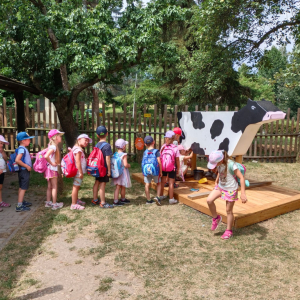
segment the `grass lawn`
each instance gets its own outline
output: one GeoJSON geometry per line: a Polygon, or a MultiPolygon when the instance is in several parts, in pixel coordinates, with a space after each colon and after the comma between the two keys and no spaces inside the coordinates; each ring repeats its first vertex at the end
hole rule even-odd
{"type": "MultiPolygon", "coordinates": [[[[132,180],[133,187],[128,190],[127,196],[131,201],[131,205],[105,210],[91,206],[93,178],[85,177],[79,197],[88,203],[84,211],[70,211],[70,192],[73,181],[65,180],[65,192],[58,198],[65,203],[65,207],[57,212],[41,207],[2,251],[0,259],[0,299],[156,299],[276,299],[299,299],[300,231],[300,211],[295,211],[264,222],[234,231],[234,238],[225,242],[219,238],[226,228],[222,224],[215,233],[210,231],[211,218],[184,205],[168,205],[166,200],[163,206],[145,205],[144,186],[132,180]]],[[[274,180],[276,184],[300,190],[299,179],[299,165],[278,163],[274,164],[247,163],[248,177],[260,180],[274,180]]],[[[45,181],[36,173],[31,183],[31,191],[35,193],[44,193],[46,188],[45,181]]],[[[113,199],[113,187],[107,185],[107,201],[111,203],[113,199]]],[[[132,163],[132,172],[139,172],[139,164],[132,163]]]]}

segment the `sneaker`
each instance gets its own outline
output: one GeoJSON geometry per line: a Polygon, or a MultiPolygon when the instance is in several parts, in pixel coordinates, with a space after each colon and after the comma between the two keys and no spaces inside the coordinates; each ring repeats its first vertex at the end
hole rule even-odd
{"type": "Polygon", "coordinates": [[[169,199],[169,204],[176,204],[179,202],[177,200],[173,198],[174,199],[169,199]]]}
{"type": "Polygon", "coordinates": [[[25,201],[23,201],[23,205],[27,207],[32,206],[32,203],[25,201]]]}
{"type": "Polygon", "coordinates": [[[85,208],[85,207],[78,204],[74,204],[76,205],[71,205],[70,209],[73,210],[84,210],[85,208]]]}
{"type": "Polygon", "coordinates": [[[3,201],[1,202],[0,203],[0,207],[10,207],[11,205],[10,204],[3,201]]]}
{"type": "Polygon", "coordinates": [[[107,203],[102,204],[100,203],[99,207],[102,208],[114,208],[114,205],[111,205],[107,203]]]}
{"type": "Polygon", "coordinates": [[[225,240],[225,239],[229,239],[233,236],[233,232],[230,230],[226,230],[222,236],[220,237],[225,240]]]}
{"type": "Polygon", "coordinates": [[[63,203],[54,203],[56,204],[52,204],[52,210],[56,210],[62,208],[63,207],[63,203]]]}
{"type": "Polygon", "coordinates": [[[165,195],[161,196],[160,197],[159,196],[160,200],[164,200],[167,199],[167,196],[163,196],[165,195]]]}
{"type": "Polygon", "coordinates": [[[17,205],[16,208],[16,212],[29,211],[30,211],[30,208],[25,206],[23,204],[20,206],[17,205]]]}
{"type": "Polygon", "coordinates": [[[123,206],[126,204],[124,203],[123,203],[120,201],[116,202],[114,202],[113,205],[114,207],[123,206]]]}
{"type": "Polygon", "coordinates": [[[46,201],[45,204],[46,209],[47,208],[51,208],[52,206],[52,201],[46,201]]]}
{"type": "Polygon", "coordinates": [[[96,200],[92,200],[91,203],[93,206],[100,205],[100,200],[98,199],[94,199],[96,200]]]}
{"type": "Polygon", "coordinates": [[[211,229],[212,231],[216,230],[218,226],[221,222],[222,221],[222,217],[219,215],[218,214],[217,218],[213,218],[212,220],[212,224],[211,229]]]}
{"type": "Polygon", "coordinates": [[[161,198],[157,197],[154,197],[154,199],[155,203],[159,206],[161,206],[161,198]]]}
{"type": "Polygon", "coordinates": [[[156,202],[152,200],[148,200],[147,199],[146,204],[152,204],[156,202]]]}
{"type": "Polygon", "coordinates": [[[129,204],[130,202],[131,201],[125,198],[124,200],[121,199],[120,201],[125,204],[129,204]]]}
{"type": "Polygon", "coordinates": [[[86,204],[86,202],[82,201],[79,199],[77,200],[77,204],[78,204],[82,206],[86,204]]]}

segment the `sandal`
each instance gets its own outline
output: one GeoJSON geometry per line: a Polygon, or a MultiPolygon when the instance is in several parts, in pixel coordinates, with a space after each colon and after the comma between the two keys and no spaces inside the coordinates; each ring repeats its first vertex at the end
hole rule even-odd
{"type": "Polygon", "coordinates": [[[82,199],[78,199],[77,202],[77,204],[82,205],[82,206],[86,204],[86,202],[82,201],[80,200],[82,199]]]}
{"type": "Polygon", "coordinates": [[[179,184],[174,183],[174,188],[178,188],[179,186],[179,184]]]}
{"type": "Polygon", "coordinates": [[[11,205],[10,204],[3,201],[1,202],[0,203],[0,207],[10,207],[11,205]]]}
{"type": "Polygon", "coordinates": [[[164,186],[165,187],[169,187],[169,183],[167,181],[164,186]]]}
{"type": "Polygon", "coordinates": [[[70,209],[73,210],[84,210],[85,208],[85,207],[78,204],[74,204],[76,205],[71,205],[70,209]]]}
{"type": "Polygon", "coordinates": [[[224,240],[229,239],[233,236],[233,232],[229,230],[226,230],[222,236],[221,235],[222,240],[223,238],[224,240]]]}

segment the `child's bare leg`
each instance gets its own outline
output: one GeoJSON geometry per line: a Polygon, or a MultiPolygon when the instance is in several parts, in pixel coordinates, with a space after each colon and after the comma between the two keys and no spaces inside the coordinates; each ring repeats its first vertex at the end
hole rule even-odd
{"type": "Polygon", "coordinates": [[[126,187],[125,186],[121,186],[121,199],[124,200],[126,196],[125,197],[126,193],[126,187]]]}
{"type": "Polygon", "coordinates": [[[161,193],[161,187],[162,185],[160,181],[158,184],[157,182],[157,197],[160,197],[161,193]]]}
{"type": "MultiPolygon", "coordinates": [[[[105,190],[106,182],[99,182],[100,187],[99,191],[100,201],[101,199],[101,204],[105,204],[105,190]]],[[[98,197],[94,198],[97,199],[97,198],[98,197]]]]}
{"type": "Polygon", "coordinates": [[[96,179],[93,187],[93,198],[95,201],[98,197],[98,193],[99,187],[100,182],[97,180],[96,179]]]}
{"type": "Polygon", "coordinates": [[[120,187],[122,187],[120,185],[116,185],[116,187],[114,193],[114,200],[118,200],[119,196],[120,187]]]}
{"type": "Polygon", "coordinates": [[[161,187],[160,196],[163,196],[164,194],[164,186],[167,179],[167,178],[168,177],[164,176],[163,175],[161,183],[161,187]]]}
{"type": "Polygon", "coordinates": [[[232,202],[226,201],[226,205],[227,219],[227,230],[232,230],[234,219],[233,211],[234,203],[235,203],[234,201],[232,202]]]}
{"type": "Polygon", "coordinates": [[[172,199],[174,198],[174,187],[175,179],[171,178],[169,178],[169,198],[172,199]]]}
{"type": "Polygon", "coordinates": [[[217,218],[218,214],[217,216],[216,207],[214,201],[221,196],[221,192],[218,190],[212,190],[207,199],[207,203],[208,205],[213,218],[217,218]]]}
{"type": "Polygon", "coordinates": [[[76,205],[77,203],[79,190],[80,188],[80,186],[77,186],[73,185],[72,194],[72,205],[76,205]]]}
{"type": "Polygon", "coordinates": [[[52,187],[50,179],[49,178],[48,183],[46,197],[46,201],[49,202],[51,201],[52,191],[52,187]]]}
{"type": "Polygon", "coordinates": [[[54,205],[57,201],[57,177],[53,177],[55,178],[50,178],[49,181],[51,181],[52,191],[52,201],[54,205]]]}
{"type": "Polygon", "coordinates": [[[22,204],[21,203],[23,202],[26,190],[24,190],[20,188],[19,187],[18,198],[18,203],[22,204]]]}
{"type": "Polygon", "coordinates": [[[145,183],[145,191],[146,197],[149,202],[150,199],[150,183],[145,183]]]}
{"type": "Polygon", "coordinates": [[[3,186],[4,185],[0,184],[0,204],[3,200],[2,199],[2,190],[3,186]]]}

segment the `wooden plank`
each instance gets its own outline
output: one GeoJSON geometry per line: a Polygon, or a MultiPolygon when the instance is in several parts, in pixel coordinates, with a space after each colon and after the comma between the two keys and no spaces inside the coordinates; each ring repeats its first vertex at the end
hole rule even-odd
{"type": "Polygon", "coordinates": [[[229,107],[227,106],[225,106],[225,111],[228,111],[229,107]]]}
{"type": "MultiPolygon", "coordinates": [[[[136,135],[137,117],[137,104],[135,103],[133,108],[134,112],[134,133],[135,131],[134,136],[134,144],[137,136],[136,135]]],[[[136,156],[137,150],[135,146],[134,146],[133,145],[134,149],[134,153],[136,156]]]]}
{"type": "Polygon", "coordinates": [[[174,127],[178,127],[180,125],[176,124],[178,123],[177,116],[178,109],[178,105],[175,105],[174,110],[174,127]]]}
{"type": "MultiPolygon", "coordinates": [[[[6,127],[8,126],[7,121],[7,113],[6,102],[6,98],[3,98],[3,116],[4,126],[6,127]]],[[[3,131],[5,132],[4,136],[7,141],[8,141],[8,137],[7,130],[3,131]]],[[[5,149],[9,150],[7,149],[9,149],[8,145],[5,145],[5,149]]]]}
{"type": "MultiPolygon", "coordinates": [[[[34,109],[31,109],[31,115],[32,125],[31,125],[33,129],[35,126],[35,114],[34,109]]],[[[33,140],[32,138],[33,152],[33,153],[37,153],[36,152],[35,137],[33,140]]]]}
{"type": "Polygon", "coordinates": [[[14,111],[15,123],[12,125],[15,127],[17,127],[17,118],[18,120],[17,115],[17,103],[15,98],[14,101],[14,111]]]}
{"type": "Polygon", "coordinates": [[[208,192],[196,193],[189,195],[188,194],[188,198],[193,200],[194,199],[204,198],[208,196],[211,192],[211,191],[208,192]]]}
{"type": "Polygon", "coordinates": [[[167,105],[164,105],[164,134],[167,130],[167,105]]]}
{"type": "Polygon", "coordinates": [[[115,103],[113,103],[113,128],[114,133],[113,134],[113,153],[117,152],[116,151],[115,144],[116,140],[116,136],[115,132],[116,128],[116,114],[115,107],[115,103]]]}
{"type": "MultiPolygon", "coordinates": [[[[283,136],[280,137],[279,152],[279,158],[282,154],[282,148],[283,140],[283,136]]],[[[282,119],[281,122],[281,134],[283,134],[284,126],[284,119],[282,119]]]]}
{"type": "Polygon", "coordinates": [[[37,99],[37,126],[39,129],[40,125],[40,99],[37,99]]]}
{"type": "Polygon", "coordinates": [[[121,113],[116,114],[118,115],[118,139],[122,138],[121,137],[120,133],[121,131],[121,113]]]}
{"type": "MultiPolygon", "coordinates": [[[[262,155],[262,143],[263,129],[263,125],[261,125],[260,130],[259,145],[259,156],[261,157],[262,155]]],[[[261,159],[260,159],[260,161],[264,161],[261,159]]]]}
{"type": "Polygon", "coordinates": [[[100,115],[99,117],[100,109],[100,101],[97,101],[96,106],[96,127],[100,126],[100,115]]]}
{"type": "Polygon", "coordinates": [[[172,114],[170,114],[169,117],[169,130],[170,130],[174,129],[172,127],[172,114]]]}
{"type": "MultiPolygon", "coordinates": [[[[274,147],[274,154],[275,158],[277,155],[277,151],[278,153],[277,149],[278,143],[278,137],[277,135],[275,136],[274,147]]],[[[279,126],[279,122],[277,119],[275,129],[275,134],[277,134],[278,134],[279,126]]],[[[276,158],[275,161],[276,162],[279,160],[276,158]]]]}
{"type": "Polygon", "coordinates": [[[132,140],[131,125],[131,114],[128,114],[128,146],[129,150],[128,148],[128,153],[132,153],[132,140]]]}
{"type": "MultiPolygon", "coordinates": [[[[269,156],[272,156],[273,150],[272,151],[273,141],[273,136],[271,135],[270,137],[269,152],[269,156]]],[[[270,134],[274,134],[273,133],[273,129],[274,123],[272,122],[270,126],[270,134]]]]}
{"type": "MultiPolygon", "coordinates": [[[[162,116],[163,115],[159,114],[159,132],[161,132],[162,128],[162,116]]],[[[162,143],[162,137],[163,136],[159,135],[159,149],[161,149],[162,143]]]]}
{"type": "MultiPolygon", "coordinates": [[[[290,131],[287,129],[289,129],[290,113],[290,108],[288,108],[287,112],[286,127],[286,132],[290,131]]],[[[287,155],[287,148],[288,140],[286,136],[284,143],[284,155],[287,155]]]]}
{"type": "MultiPolygon", "coordinates": [[[[290,137],[289,150],[288,155],[292,155],[293,151],[292,152],[293,148],[292,150],[293,142],[293,136],[290,137]]],[[[291,129],[291,133],[293,133],[294,129],[295,118],[293,116],[292,118],[291,129]]],[[[292,160],[291,161],[292,163],[292,160]]]]}
{"type": "Polygon", "coordinates": [[[81,118],[81,130],[84,130],[84,122],[85,124],[84,119],[84,102],[81,102],[80,104],[81,118]]]}
{"type": "Polygon", "coordinates": [[[58,119],[57,112],[55,109],[54,114],[54,127],[57,128],[58,126],[58,122],[57,121],[58,119]]]}
{"type": "Polygon", "coordinates": [[[52,105],[50,104],[52,104],[50,100],[48,98],[49,104],[49,128],[51,131],[52,127],[52,105]]]}
{"type": "Polygon", "coordinates": [[[144,115],[143,117],[144,123],[144,128],[143,126],[144,130],[143,128],[144,132],[146,132],[146,120],[145,116],[146,112],[146,105],[144,102],[144,107],[143,111],[144,115]]]}
{"type": "MultiPolygon", "coordinates": [[[[156,132],[157,126],[157,106],[155,103],[154,108],[154,129],[153,127],[154,132],[156,132]]],[[[155,146],[157,143],[157,136],[155,133],[154,136],[155,146]]]]}
{"type": "Polygon", "coordinates": [[[107,119],[108,125],[107,123],[108,128],[107,126],[108,134],[108,143],[111,144],[111,129],[110,131],[111,124],[110,119],[111,121],[111,115],[109,112],[107,115],[107,119]]]}
{"type": "Polygon", "coordinates": [[[185,105],[185,112],[188,112],[188,105],[185,105]]]}
{"type": "MultiPolygon", "coordinates": [[[[11,149],[12,150],[13,150],[12,145],[14,145],[13,134],[12,135],[12,131],[10,128],[8,135],[8,141],[10,141],[11,149]]],[[[9,118],[10,126],[13,127],[13,119],[12,114],[13,116],[12,109],[13,108],[9,108],[9,118]]]]}
{"type": "MultiPolygon", "coordinates": [[[[89,126],[89,113],[90,112],[86,111],[86,128],[88,131],[90,127],[89,126]]],[[[90,154],[90,146],[89,142],[86,148],[88,154],[89,152],[90,154]]]]}
{"type": "MultiPolygon", "coordinates": [[[[264,156],[267,156],[268,139],[267,135],[266,137],[265,135],[264,148],[264,156]]],[[[268,133],[269,125],[267,122],[265,125],[265,133],[268,133]]]]}
{"type": "Polygon", "coordinates": [[[296,159],[298,163],[300,160],[300,152],[298,156],[298,153],[299,149],[298,148],[298,141],[300,141],[299,136],[299,130],[300,114],[300,108],[298,108],[297,116],[296,127],[296,132],[298,135],[295,140],[295,154],[297,155],[297,159],[296,159]]]}
{"type": "MultiPolygon", "coordinates": [[[[46,148],[47,142],[46,132],[43,132],[43,148],[46,148]]],[[[43,128],[46,129],[46,112],[44,109],[43,114],[43,128]]]]}
{"type": "Polygon", "coordinates": [[[198,105],[195,105],[195,111],[198,111],[198,105]]]}
{"type": "Polygon", "coordinates": [[[219,109],[218,105],[215,106],[215,111],[218,111],[219,109]]]}
{"type": "Polygon", "coordinates": [[[208,111],[208,105],[205,106],[205,111],[208,111]]]}
{"type": "Polygon", "coordinates": [[[126,114],[126,103],[124,103],[123,110],[124,111],[123,114],[123,124],[124,136],[124,140],[126,140],[127,142],[126,135],[126,131],[127,127],[126,116],[127,112],[126,114]]]}

